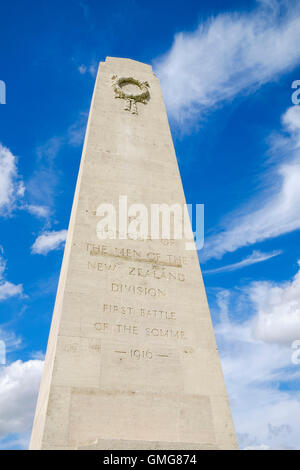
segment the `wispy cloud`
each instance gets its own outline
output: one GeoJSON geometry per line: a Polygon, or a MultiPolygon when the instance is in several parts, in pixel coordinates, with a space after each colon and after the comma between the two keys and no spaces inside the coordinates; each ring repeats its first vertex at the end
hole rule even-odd
{"type": "Polygon", "coordinates": [[[32,246],[31,251],[34,254],[41,254],[46,255],[51,251],[63,248],[66,238],[67,234],[67,230],[61,230],[59,231],[47,231],[39,235],[32,246]]]}
{"type": "Polygon", "coordinates": [[[27,204],[29,205],[24,206],[24,209],[28,211],[31,214],[39,218],[43,218],[47,219],[49,217],[50,213],[50,212],[49,208],[45,206],[41,206],[32,204],[27,204]]]}
{"type": "Polygon", "coordinates": [[[8,298],[18,296],[22,296],[23,292],[23,288],[22,284],[20,284],[16,285],[10,282],[5,279],[6,261],[3,256],[3,250],[1,246],[0,247],[0,301],[6,300],[8,298]]]}
{"type": "Polygon", "coordinates": [[[18,349],[22,346],[22,339],[13,332],[11,331],[7,331],[3,325],[1,325],[0,330],[0,340],[4,341],[5,345],[5,349],[6,353],[8,353],[12,351],[16,351],[18,349]]]}
{"type": "Polygon", "coordinates": [[[83,143],[88,113],[84,112],[80,112],[78,117],[66,130],[65,134],[52,137],[36,148],[36,168],[34,172],[27,182],[26,186],[27,190],[27,201],[22,208],[37,217],[49,220],[54,211],[55,201],[58,193],[57,188],[60,183],[60,172],[57,163],[57,158],[66,146],[80,147],[83,143]]]}
{"type": "Polygon", "coordinates": [[[259,251],[253,251],[253,253],[247,257],[240,261],[235,263],[219,267],[220,268],[210,269],[203,271],[206,274],[213,274],[225,272],[234,271],[250,265],[262,262],[270,259],[281,254],[283,251],[278,250],[270,253],[263,253],[259,251]]]}
{"type": "Polygon", "coordinates": [[[88,5],[89,4],[83,1],[81,1],[80,0],[79,5],[82,9],[85,20],[89,21],[90,19],[90,6],[88,5]]]}
{"type": "Polygon", "coordinates": [[[94,79],[95,75],[96,77],[98,64],[96,61],[92,61],[89,65],[82,64],[78,66],[78,70],[81,75],[90,74],[94,79]]]}
{"type": "Polygon", "coordinates": [[[45,353],[42,351],[35,351],[31,353],[31,359],[44,361],[45,357],[45,353]]]}
{"type": "Polygon", "coordinates": [[[170,114],[176,120],[181,122],[195,118],[211,109],[226,100],[233,99],[237,94],[250,92],[267,82],[272,81],[295,65],[300,63],[300,50],[298,46],[300,39],[300,9],[296,2],[283,2],[270,1],[261,3],[253,12],[242,14],[236,13],[220,14],[200,24],[195,32],[183,32],[176,34],[172,47],[165,55],[154,62],[154,68],[160,78],[167,107],[170,114]]]}
{"type": "Polygon", "coordinates": [[[42,217],[42,212],[50,214],[52,206],[53,207],[56,195],[56,190],[59,180],[59,173],[56,167],[56,159],[64,144],[64,139],[60,137],[52,137],[36,148],[36,161],[35,170],[29,179],[26,184],[27,190],[27,203],[23,208],[36,216],[42,217]]]}
{"type": "Polygon", "coordinates": [[[23,289],[23,288],[22,284],[16,285],[10,282],[6,281],[0,280],[0,301],[6,300],[8,298],[22,295],[23,289]]]}
{"type": "Polygon", "coordinates": [[[81,74],[85,74],[87,70],[87,66],[83,64],[81,64],[78,68],[79,73],[81,74]]]}
{"type": "Polygon", "coordinates": [[[284,133],[289,137],[276,137],[273,141],[273,160],[281,162],[273,164],[272,170],[266,171],[264,177],[266,189],[260,194],[248,205],[240,208],[226,218],[225,228],[207,239],[201,256],[203,260],[213,257],[220,258],[227,252],[232,252],[243,246],[249,245],[300,229],[300,106],[293,106],[287,110],[282,119],[284,133]]]}
{"type": "Polygon", "coordinates": [[[88,116],[88,112],[81,112],[79,115],[77,120],[70,126],[69,127],[67,133],[67,143],[72,146],[74,147],[78,147],[82,145],[83,143],[86,128],[88,116]]]}
{"type": "Polygon", "coordinates": [[[53,162],[57,156],[64,142],[62,137],[53,137],[49,139],[43,144],[38,146],[36,150],[37,155],[39,160],[44,161],[46,161],[48,164],[53,162]]]}
{"type": "Polygon", "coordinates": [[[9,149],[0,144],[0,215],[10,215],[13,210],[16,206],[19,201],[24,197],[25,187],[21,178],[18,173],[17,164],[17,160],[16,158],[9,149]]]}

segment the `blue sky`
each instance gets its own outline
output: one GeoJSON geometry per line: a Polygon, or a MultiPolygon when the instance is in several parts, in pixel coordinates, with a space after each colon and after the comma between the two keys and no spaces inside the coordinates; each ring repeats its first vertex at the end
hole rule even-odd
{"type": "Polygon", "coordinates": [[[129,57],[152,65],[161,82],[187,202],[205,204],[205,247],[199,254],[236,428],[241,448],[300,448],[300,364],[292,362],[292,343],[300,338],[300,238],[300,107],[291,100],[293,81],[300,80],[300,7],[295,1],[176,1],[54,1],[1,1],[1,46],[0,79],[5,81],[7,89],[6,104],[0,107],[0,335],[7,345],[7,365],[0,365],[0,448],[27,448],[55,297],[63,250],[80,159],[85,128],[98,62],[108,56],[129,57]]]}

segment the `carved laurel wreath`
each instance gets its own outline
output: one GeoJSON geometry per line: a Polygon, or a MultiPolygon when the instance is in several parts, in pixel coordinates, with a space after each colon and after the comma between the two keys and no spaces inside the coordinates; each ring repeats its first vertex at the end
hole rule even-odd
{"type": "Polygon", "coordinates": [[[145,104],[150,99],[149,86],[148,82],[143,82],[133,78],[134,77],[124,77],[118,78],[115,76],[113,76],[113,89],[115,94],[115,98],[117,98],[134,101],[135,103],[139,102],[145,104]],[[137,94],[128,94],[123,91],[122,87],[129,84],[136,85],[140,89],[141,93],[137,94]]]}

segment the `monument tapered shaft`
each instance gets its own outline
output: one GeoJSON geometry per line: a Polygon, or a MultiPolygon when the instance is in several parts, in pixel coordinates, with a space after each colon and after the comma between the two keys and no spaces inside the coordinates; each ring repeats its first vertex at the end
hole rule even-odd
{"type": "Polygon", "coordinates": [[[99,240],[96,229],[99,218],[98,206],[104,203],[119,207],[120,196],[126,196],[128,204],[184,204],[185,200],[159,82],[150,66],[128,59],[107,58],[99,67],[90,112],[64,255],[30,446],[31,449],[235,449],[237,444],[196,250],[187,251],[184,239],[115,239],[99,240]]]}

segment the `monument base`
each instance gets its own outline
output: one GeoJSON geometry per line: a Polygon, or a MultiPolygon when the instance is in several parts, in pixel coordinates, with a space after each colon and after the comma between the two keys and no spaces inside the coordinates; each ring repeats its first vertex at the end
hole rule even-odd
{"type": "Polygon", "coordinates": [[[209,444],[205,444],[182,442],[170,442],[156,441],[122,440],[109,440],[101,439],[92,444],[83,446],[77,448],[77,450],[217,450],[215,447],[209,444]]]}

